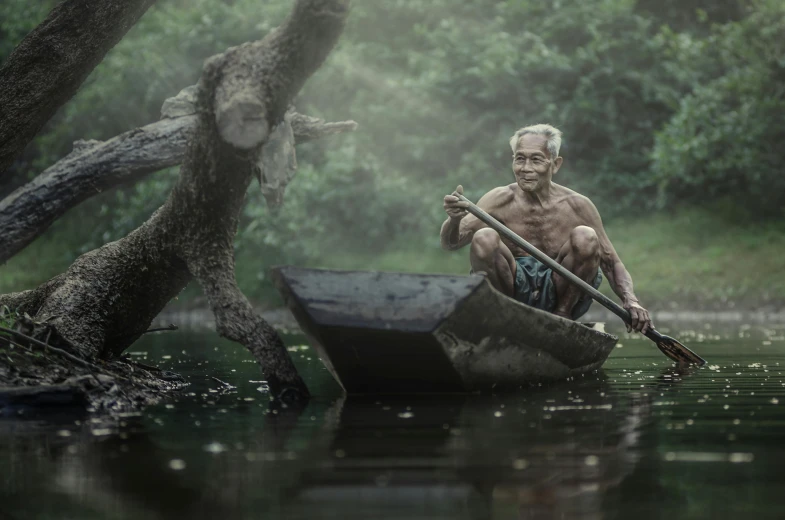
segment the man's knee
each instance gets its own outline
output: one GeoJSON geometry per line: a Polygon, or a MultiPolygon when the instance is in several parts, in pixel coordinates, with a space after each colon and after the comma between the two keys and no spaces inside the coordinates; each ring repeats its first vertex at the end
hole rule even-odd
{"type": "Polygon", "coordinates": [[[590,227],[581,225],[574,228],[570,234],[570,243],[574,253],[583,258],[589,259],[598,257],[599,253],[599,239],[594,229],[590,227]]]}
{"type": "Polygon", "coordinates": [[[501,243],[500,236],[495,230],[488,228],[483,228],[474,234],[471,245],[471,251],[474,256],[478,258],[492,258],[500,247],[501,243]]]}

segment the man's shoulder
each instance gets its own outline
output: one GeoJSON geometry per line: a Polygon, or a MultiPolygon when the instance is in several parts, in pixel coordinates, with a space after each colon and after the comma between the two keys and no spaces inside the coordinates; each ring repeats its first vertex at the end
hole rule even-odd
{"type": "Polygon", "coordinates": [[[559,199],[562,202],[566,204],[577,213],[584,214],[587,212],[593,213],[597,213],[596,207],[588,197],[566,187],[559,185],[554,185],[558,187],[559,199]]]}
{"type": "Polygon", "coordinates": [[[494,188],[485,194],[481,199],[484,205],[498,207],[506,204],[512,201],[515,197],[515,193],[514,188],[517,184],[513,184],[494,188]]]}
{"type": "Polygon", "coordinates": [[[593,204],[588,197],[562,185],[554,184],[560,201],[573,205],[582,206],[589,206],[593,207],[593,204]]]}

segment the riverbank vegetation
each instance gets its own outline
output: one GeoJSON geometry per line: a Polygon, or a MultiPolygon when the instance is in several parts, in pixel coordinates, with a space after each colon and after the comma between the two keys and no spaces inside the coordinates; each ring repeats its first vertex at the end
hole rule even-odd
{"type": "MultiPolygon", "coordinates": [[[[445,253],[438,249],[438,230],[443,217],[440,199],[460,182],[474,201],[488,189],[510,181],[508,137],[520,126],[546,121],[563,129],[565,166],[555,180],[589,196],[599,208],[611,237],[634,278],[639,296],[648,304],[708,307],[781,305],[785,300],[785,178],[781,174],[781,141],[785,134],[785,5],[775,0],[672,1],[596,0],[580,1],[487,0],[458,4],[449,0],[400,0],[393,5],[357,1],[338,47],[295,101],[298,111],[330,120],[354,119],[361,125],[356,133],[297,146],[299,169],[278,212],[270,212],[256,182],[251,185],[235,245],[239,286],[261,305],[275,305],[277,300],[265,274],[269,265],[287,263],[330,267],[464,273],[468,263],[464,253],[445,253]]],[[[288,0],[227,2],[163,0],[154,5],[93,72],[76,96],[58,112],[15,163],[0,189],[2,197],[68,153],[76,139],[104,139],[158,119],[162,101],[197,81],[205,58],[241,42],[257,39],[279,23],[291,7],[288,0]]],[[[0,268],[0,293],[29,288],[63,271],[79,254],[126,235],[162,204],[178,175],[176,167],[152,174],[143,181],[103,193],[74,208],[39,239],[0,268]]],[[[53,1],[37,4],[16,0],[5,3],[0,21],[0,59],[45,16],[53,1]]],[[[199,294],[190,288],[179,299],[183,303],[199,294]]]]}
{"type": "MultiPolygon", "coordinates": [[[[608,232],[634,277],[637,293],[647,305],[661,310],[684,309],[762,309],[781,308],[785,302],[785,281],[782,276],[785,253],[785,224],[779,221],[760,223],[748,220],[726,219],[719,209],[685,209],[675,213],[662,213],[642,218],[615,218],[607,227],[608,232]]],[[[322,254],[300,260],[304,266],[345,269],[367,269],[464,274],[468,271],[468,250],[450,253],[441,250],[434,230],[433,236],[411,239],[400,237],[384,245],[367,249],[356,243],[349,248],[335,247],[335,242],[320,235],[310,247],[324,247],[322,254]]],[[[32,287],[64,270],[71,262],[71,249],[57,242],[57,228],[10,261],[0,272],[0,293],[20,287],[32,287]]],[[[268,265],[293,262],[284,255],[275,257],[260,248],[245,247],[238,251],[237,266],[238,281],[246,294],[260,306],[266,308],[280,305],[280,300],[266,277],[268,265]]],[[[189,287],[173,305],[180,307],[204,306],[195,287],[189,287]]],[[[608,284],[603,283],[601,290],[610,295],[608,284]]]]}

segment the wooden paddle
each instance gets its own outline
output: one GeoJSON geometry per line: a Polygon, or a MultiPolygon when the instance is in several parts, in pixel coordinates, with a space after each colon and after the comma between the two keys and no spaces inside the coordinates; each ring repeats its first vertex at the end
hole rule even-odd
{"type": "MultiPolygon", "coordinates": [[[[462,195],[458,194],[459,200],[468,203],[467,210],[490,227],[520,247],[532,256],[568,280],[590,296],[599,303],[621,318],[627,325],[631,325],[631,317],[628,311],[614,302],[554,260],[540,251],[462,195]]],[[[704,365],[706,361],[674,338],[662,334],[651,328],[645,333],[646,337],[655,342],[657,346],[666,356],[680,364],[691,364],[704,365]]]]}

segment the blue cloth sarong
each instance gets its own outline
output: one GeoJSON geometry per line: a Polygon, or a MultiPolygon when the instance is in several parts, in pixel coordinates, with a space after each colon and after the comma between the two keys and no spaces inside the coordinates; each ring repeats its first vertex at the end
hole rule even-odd
{"type": "MultiPolygon", "coordinates": [[[[532,256],[516,257],[516,270],[514,280],[514,298],[518,301],[533,307],[550,312],[555,309],[557,300],[555,286],[552,279],[552,269],[546,266],[532,256]]],[[[576,320],[588,311],[593,300],[589,295],[583,294],[572,309],[572,319],[576,320]]],[[[596,289],[602,284],[602,272],[598,269],[597,275],[591,285],[596,289]]]]}

